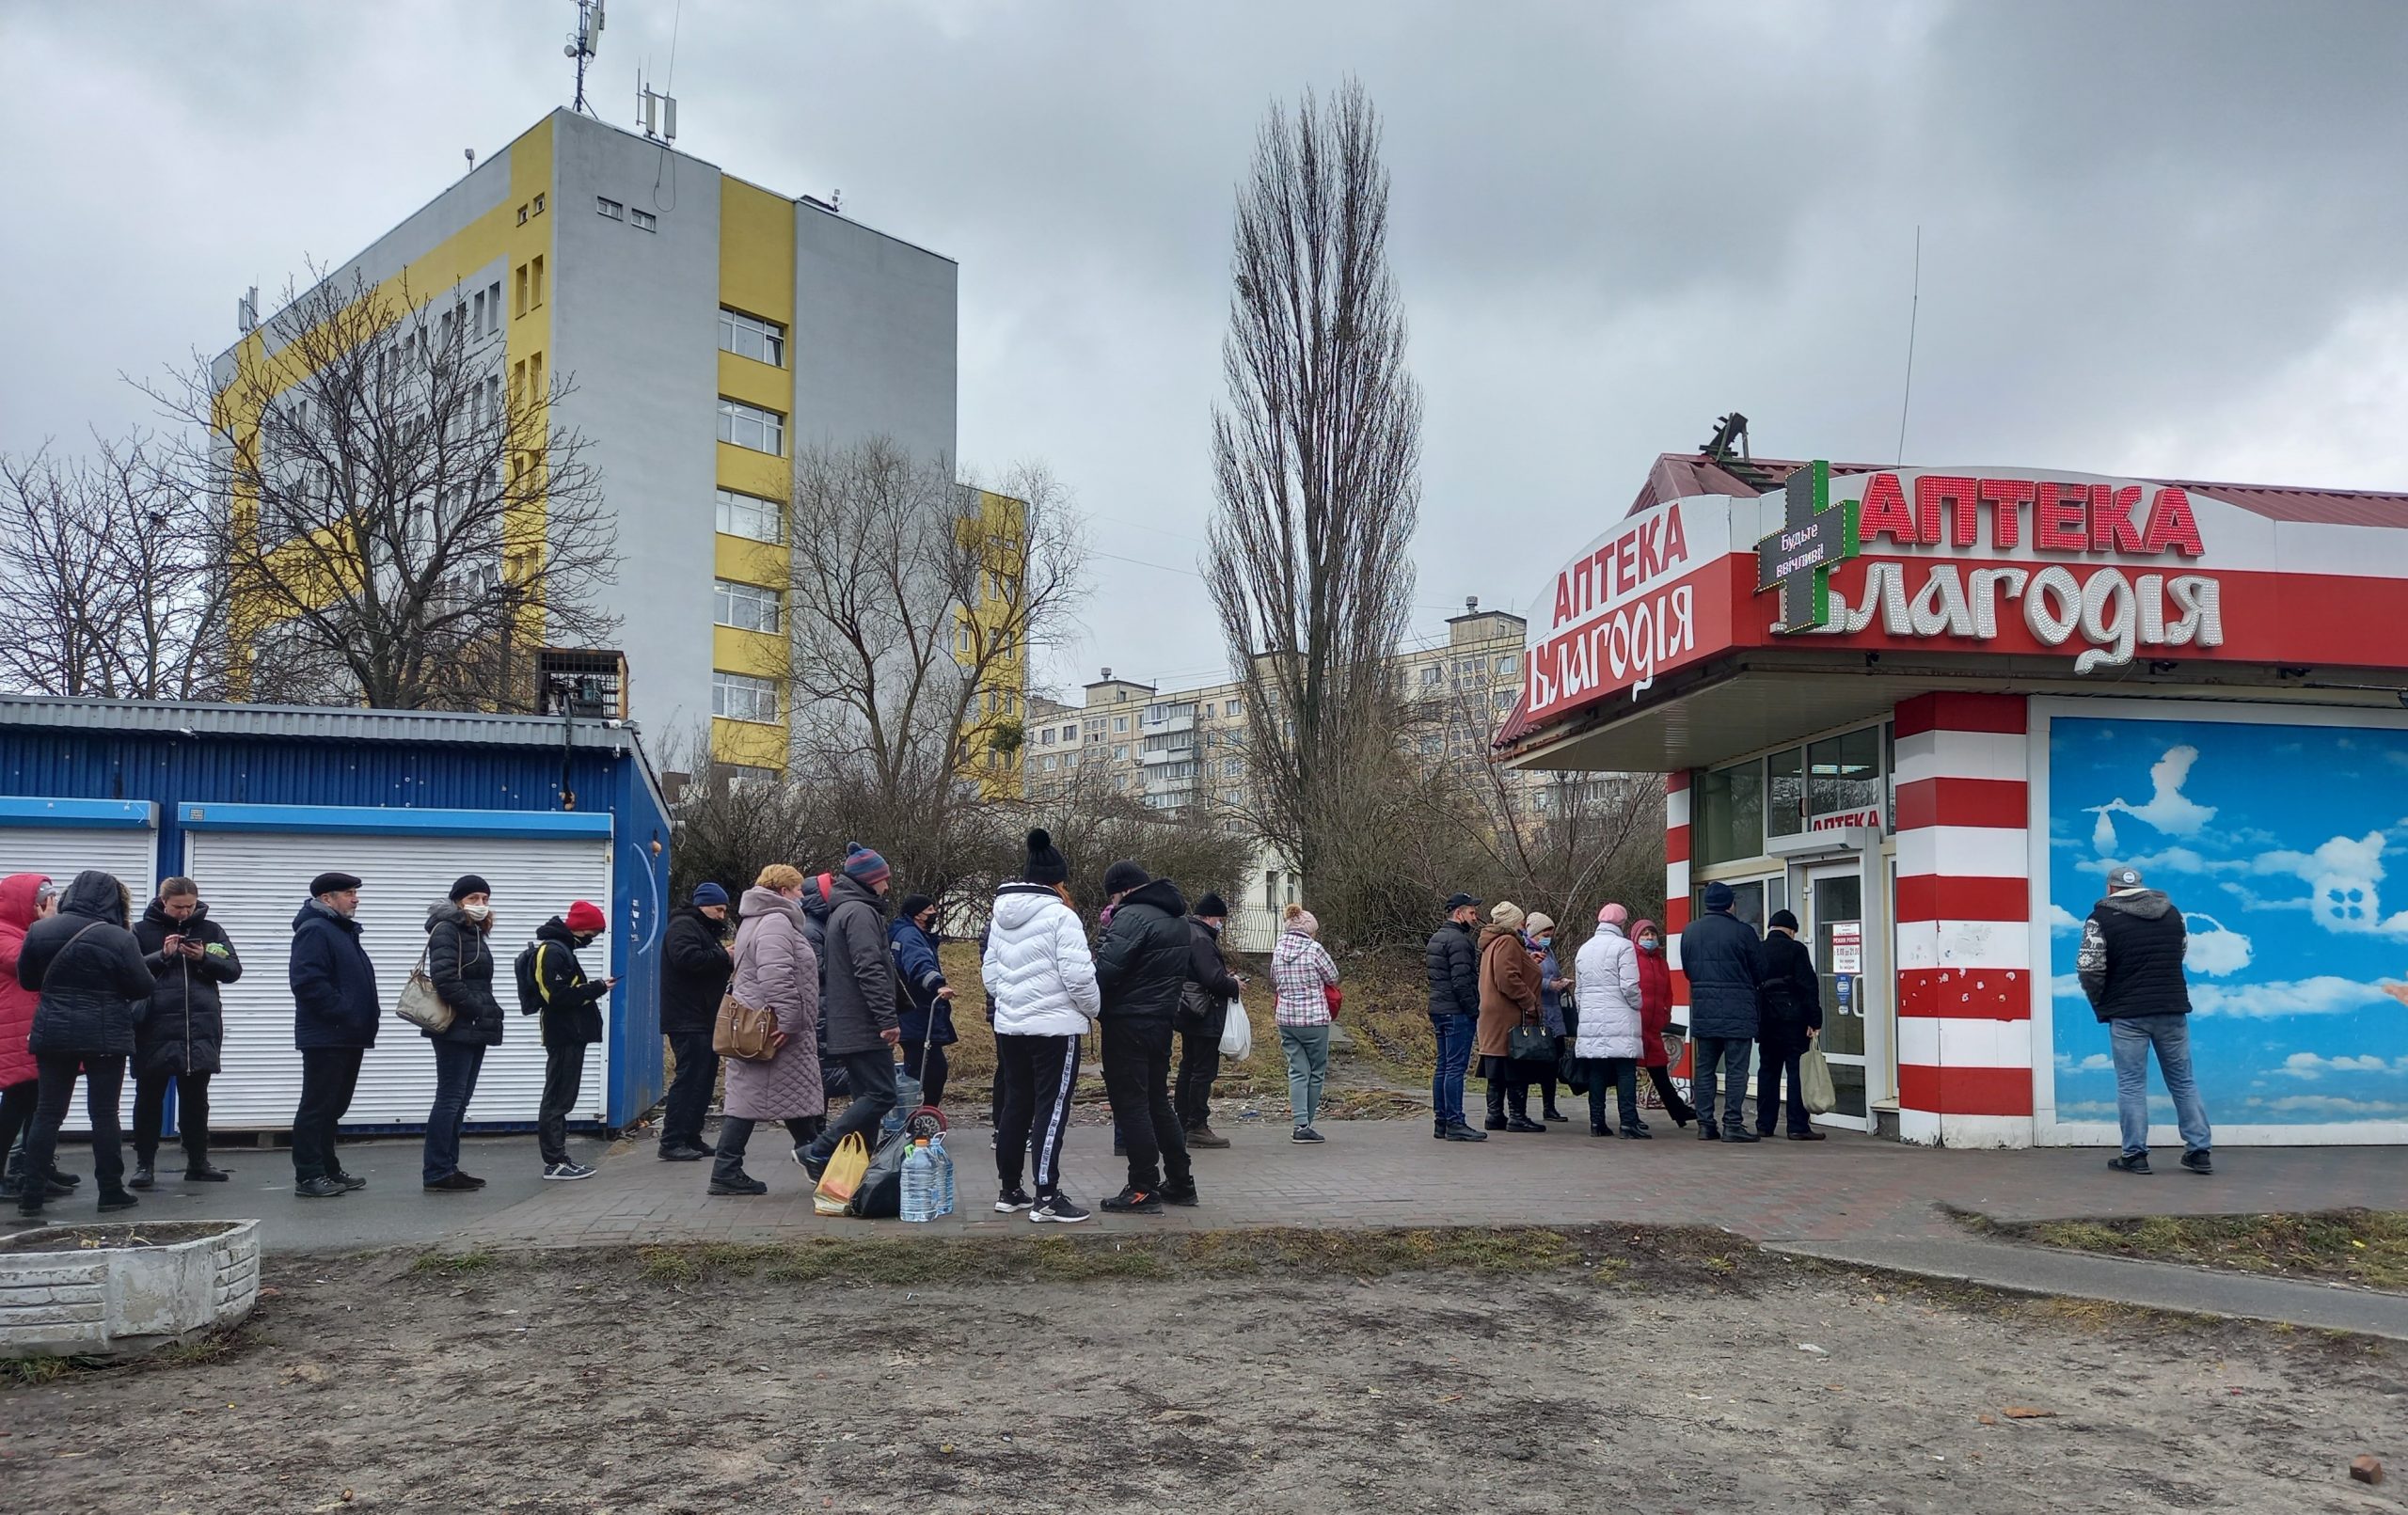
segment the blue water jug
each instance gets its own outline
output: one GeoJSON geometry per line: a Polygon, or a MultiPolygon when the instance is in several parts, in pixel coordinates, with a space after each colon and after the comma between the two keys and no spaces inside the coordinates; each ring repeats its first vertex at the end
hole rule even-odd
{"type": "Polygon", "coordinates": [[[904,1160],[900,1178],[900,1218],[906,1222],[926,1223],[933,1220],[938,1212],[936,1207],[937,1187],[936,1166],[925,1140],[915,1140],[904,1160]]]}

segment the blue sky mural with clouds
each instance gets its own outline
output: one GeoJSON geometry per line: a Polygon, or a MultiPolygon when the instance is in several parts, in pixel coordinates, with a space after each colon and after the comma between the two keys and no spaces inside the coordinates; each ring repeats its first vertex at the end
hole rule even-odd
{"type": "MultiPolygon", "coordinates": [[[[2395,879],[2385,861],[2408,859],[2408,731],[2154,719],[2057,718],[2051,722],[2051,951],[2056,1100],[2060,1121],[2113,1121],[2115,1097],[2106,1028],[2095,1020],[2073,972],[2081,923],[2101,893],[2106,867],[2127,861],[2170,896],[2189,921],[2194,1062],[2213,1122],[2255,1125],[2408,1121],[2408,861],[2395,879]]],[[[2152,1120],[2173,1119],[2151,1065],[2152,1120]]]]}

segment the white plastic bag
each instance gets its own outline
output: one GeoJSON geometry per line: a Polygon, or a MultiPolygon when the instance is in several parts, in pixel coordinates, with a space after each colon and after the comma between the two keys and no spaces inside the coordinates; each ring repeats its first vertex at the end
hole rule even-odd
{"type": "Polygon", "coordinates": [[[1250,1059],[1253,1042],[1249,1018],[1241,1001],[1231,998],[1226,1003],[1225,1028],[1220,1040],[1220,1050],[1225,1057],[1241,1062],[1250,1059]]]}

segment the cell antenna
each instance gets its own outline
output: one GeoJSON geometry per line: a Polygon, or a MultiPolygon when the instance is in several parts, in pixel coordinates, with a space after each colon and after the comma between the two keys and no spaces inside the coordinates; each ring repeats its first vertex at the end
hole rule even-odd
{"type": "Polygon", "coordinates": [[[581,113],[594,114],[587,103],[585,91],[585,81],[588,64],[597,55],[599,39],[604,27],[604,0],[577,0],[578,24],[563,50],[564,55],[572,59],[576,67],[576,88],[573,108],[581,113]]]}

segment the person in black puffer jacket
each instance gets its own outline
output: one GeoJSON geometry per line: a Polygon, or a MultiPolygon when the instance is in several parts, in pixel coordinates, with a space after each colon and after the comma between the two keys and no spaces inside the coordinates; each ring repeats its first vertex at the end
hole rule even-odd
{"type": "Polygon", "coordinates": [[[1460,892],[1446,902],[1448,920],[1429,939],[1425,951],[1428,1005],[1437,1054],[1433,1081],[1434,1138],[1462,1142],[1485,1141],[1485,1132],[1470,1128],[1465,1120],[1464,1093],[1479,1017],[1479,953],[1477,941],[1481,901],[1460,892]]]}
{"type": "MultiPolygon", "coordinates": [[[[40,993],[28,1043],[39,1068],[38,1104],[25,1146],[24,1173],[47,1176],[53,1169],[57,1141],[79,1073],[85,1078],[100,1210],[130,1208],[138,1202],[126,1189],[119,1111],[127,1059],[135,1049],[136,1022],[149,1002],[154,980],[128,923],[129,902],[125,887],[105,872],[87,871],[78,875],[61,898],[56,915],[36,923],[26,933],[16,971],[22,987],[40,993]]],[[[29,1181],[19,1191],[20,1217],[38,1221],[47,1197],[47,1185],[29,1181]]]]}
{"type": "Polygon", "coordinates": [[[1703,892],[1704,912],[1681,932],[1681,967],[1690,987],[1690,1030],[1694,1044],[1693,1078],[1701,1139],[1750,1143],[1761,1140],[1744,1122],[1744,1102],[1750,1055],[1761,1027],[1761,992],[1766,971],[1761,941],[1754,930],[1733,913],[1736,896],[1729,885],[1719,881],[1707,885],[1703,892]],[[1715,1108],[1718,1086],[1724,1097],[1719,1130],[1715,1108]]]}
{"type": "Polygon", "coordinates": [[[702,1134],[721,1064],[712,1045],[718,1013],[734,973],[734,960],[724,939],[730,902],[724,887],[706,880],[695,888],[689,907],[674,913],[663,937],[660,1029],[670,1044],[675,1072],[666,1098],[657,1154],[664,1160],[693,1161],[711,1156],[702,1134]]]}
{"type": "Polygon", "coordinates": [[[135,1123],[135,1170],[130,1187],[150,1189],[164,1125],[166,1090],[172,1081],[178,1094],[177,1123],[186,1160],[184,1177],[190,1181],[225,1182],[230,1176],[209,1162],[209,1090],[212,1077],[219,1070],[224,1028],[219,986],[239,980],[243,967],[225,931],[212,921],[191,878],[168,878],[133,930],[155,982],[136,1034],[135,1123]]]}
{"type": "Polygon", "coordinates": [[[1108,868],[1103,883],[1114,911],[1095,958],[1101,996],[1101,1063],[1116,1126],[1123,1134],[1130,1175],[1126,1189],[1101,1203],[1106,1212],[1160,1213],[1164,1201],[1192,1207],[1197,1196],[1183,1134],[1168,1091],[1175,1018],[1193,959],[1185,902],[1172,881],[1151,877],[1134,861],[1121,860],[1108,868]]]}
{"type": "Polygon", "coordinates": [[[471,1191],[485,1185],[459,1167],[461,1133],[487,1049],[503,1043],[506,1026],[505,1015],[494,992],[495,961],[489,940],[493,923],[489,889],[483,877],[471,875],[456,879],[446,900],[431,906],[427,917],[426,972],[438,999],[453,1013],[450,1025],[440,1032],[421,1028],[421,1034],[432,1042],[436,1070],[436,1087],[423,1144],[422,1187],[436,1192],[471,1191]]]}

